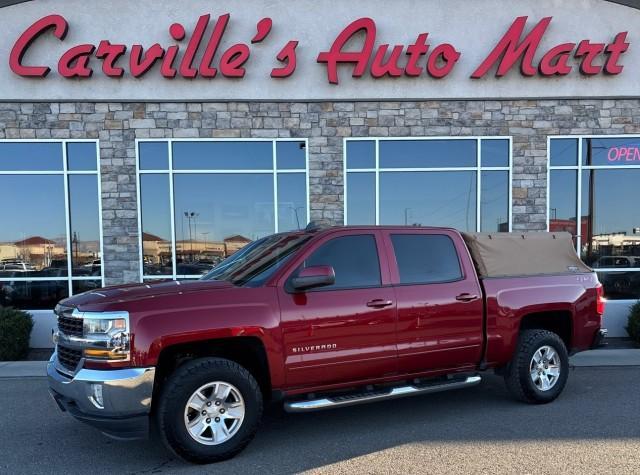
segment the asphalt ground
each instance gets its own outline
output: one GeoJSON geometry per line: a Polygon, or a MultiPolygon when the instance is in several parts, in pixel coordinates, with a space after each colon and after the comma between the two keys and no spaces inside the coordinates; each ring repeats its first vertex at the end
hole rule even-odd
{"type": "Polygon", "coordinates": [[[171,456],[158,441],[120,442],[111,440],[59,411],[48,395],[45,378],[0,379],[0,474],[44,473],[141,474],[170,473],[281,474],[305,472],[314,473],[425,473],[558,474],[562,473],[599,474],[640,474],[640,367],[572,368],[567,387],[559,399],[550,405],[530,406],[511,400],[505,389],[501,378],[488,374],[481,385],[468,389],[309,414],[287,414],[277,407],[268,410],[256,438],[246,450],[231,461],[205,467],[189,465],[171,456]]]}

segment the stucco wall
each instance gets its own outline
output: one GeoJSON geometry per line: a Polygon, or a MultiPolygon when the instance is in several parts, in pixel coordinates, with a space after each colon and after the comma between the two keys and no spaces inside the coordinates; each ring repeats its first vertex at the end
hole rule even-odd
{"type": "MultiPolygon", "coordinates": [[[[635,33],[640,25],[640,10],[601,0],[562,1],[558,0],[353,0],[346,1],[291,0],[227,0],[215,2],[208,0],[111,0],[104,2],[80,0],[38,0],[3,8],[0,17],[0,100],[237,100],[332,100],[444,98],[457,99],[572,97],[635,97],[640,89],[640,50],[635,33]],[[57,72],[58,59],[70,48],[79,44],[97,45],[103,40],[128,46],[127,52],[118,64],[128,70],[129,54],[135,43],[148,47],[158,42],[164,48],[179,44],[181,59],[199,15],[210,14],[211,20],[205,38],[209,38],[215,18],[226,13],[232,15],[213,64],[218,64],[224,51],[235,43],[248,43],[251,52],[244,79],[226,78],[219,74],[214,78],[163,78],[158,63],[142,78],[134,79],[128,71],[119,79],[106,77],[102,71],[102,62],[93,56],[89,63],[95,72],[90,79],[64,79],[57,72]],[[522,77],[516,64],[504,78],[496,79],[492,70],[481,80],[471,80],[470,76],[489,54],[516,18],[528,15],[527,33],[544,17],[553,17],[535,56],[534,67],[549,49],[561,43],[578,43],[585,39],[598,43],[610,44],[618,33],[628,31],[629,50],[622,56],[623,72],[616,76],[601,74],[584,78],[578,71],[579,60],[571,57],[572,72],[566,77],[522,77]],[[373,19],[377,26],[376,47],[385,44],[409,46],[422,33],[429,33],[430,52],[441,43],[453,44],[461,55],[452,73],[444,79],[434,79],[425,74],[415,77],[384,77],[376,80],[367,72],[360,78],[351,78],[352,65],[340,69],[340,86],[328,84],[326,65],[317,62],[318,54],[329,49],[341,31],[351,22],[364,16],[373,19]],[[70,27],[64,42],[47,32],[30,47],[24,59],[26,65],[43,65],[53,68],[47,79],[24,78],[13,73],[9,67],[9,53],[21,34],[38,19],[51,14],[62,14],[70,27]],[[283,65],[275,59],[278,53],[289,40],[298,40],[296,73],[285,79],[270,79],[271,69],[283,65]],[[265,16],[273,19],[273,29],[262,43],[251,44],[257,22],[265,16]],[[172,22],[181,22],[187,31],[187,39],[180,42],[173,41],[168,31],[172,22]]],[[[205,48],[203,44],[194,64],[199,64],[205,48]]],[[[364,43],[359,36],[352,47],[358,49],[364,43]]],[[[400,62],[402,67],[406,64],[407,56],[403,51],[400,62]]],[[[602,65],[607,58],[599,57],[595,64],[602,65]]],[[[423,56],[419,65],[427,64],[423,56]]]]}

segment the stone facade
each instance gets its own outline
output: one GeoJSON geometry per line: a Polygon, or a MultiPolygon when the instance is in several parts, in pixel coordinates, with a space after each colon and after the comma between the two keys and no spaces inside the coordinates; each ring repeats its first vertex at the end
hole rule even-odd
{"type": "Polygon", "coordinates": [[[640,100],[503,100],[495,101],[354,102],[279,103],[257,102],[194,103],[0,103],[0,139],[100,139],[104,242],[104,264],[107,284],[139,281],[138,231],[135,175],[135,138],[202,138],[206,137],[253,138],[299,137],[309,139],[311,219],[341,224],[343,216],[343,137],[501,136],[513,137],[513,229],[520,231],[544,230],[546,226],[547,137],[551,135],[590,134],[625,134],[640,133],[640,100]]]}

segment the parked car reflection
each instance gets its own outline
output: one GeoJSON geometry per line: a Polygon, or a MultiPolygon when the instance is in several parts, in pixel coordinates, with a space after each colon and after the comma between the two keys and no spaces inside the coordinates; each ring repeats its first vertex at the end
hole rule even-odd
{"type": "MultiPolygon", "coordinates": [[[[27,308],[35,310],[40,309],[50,309],[54,308],[57,302],[69,296],[68,280],[44,281],[36,280],[32,281],[16,280],[0,281],[0,306],[11,306],[19,308],[27,308]]],[[[24,273],[17,272],[10,276],[2,276],[5,277],[25,278],[24,273]]]]}

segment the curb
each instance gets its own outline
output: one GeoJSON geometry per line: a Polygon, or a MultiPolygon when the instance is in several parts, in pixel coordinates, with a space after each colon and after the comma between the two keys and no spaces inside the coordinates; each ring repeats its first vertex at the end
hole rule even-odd
{"type": "Polygon", "coordinates": [[[20,361],[16,362],[0,362],[0,379],[5,378],[17,378],[46,377],[46,371],[47,361],[20,361]]]}
{"type": "MultiPolygon", "coordinates": [[[[601,349],[582,352],[570,358],[570,366],[575,367],[625,367],[640,366],[640,349],[601,349]]],[[[47,361],[21,361],[17,362],[0,362],[0,379],[19,378],[42,378],[46,377],[46,369],[47,361]]]]}
{"type": "Polygon", "coordinates": [[[635,366],[640,366],[640,349],[602,349],[598,350],[593,350],[580,353],[570,358],[570,362],[571,366],[580,367],[622,366],[620,367],[635,366]]]}

